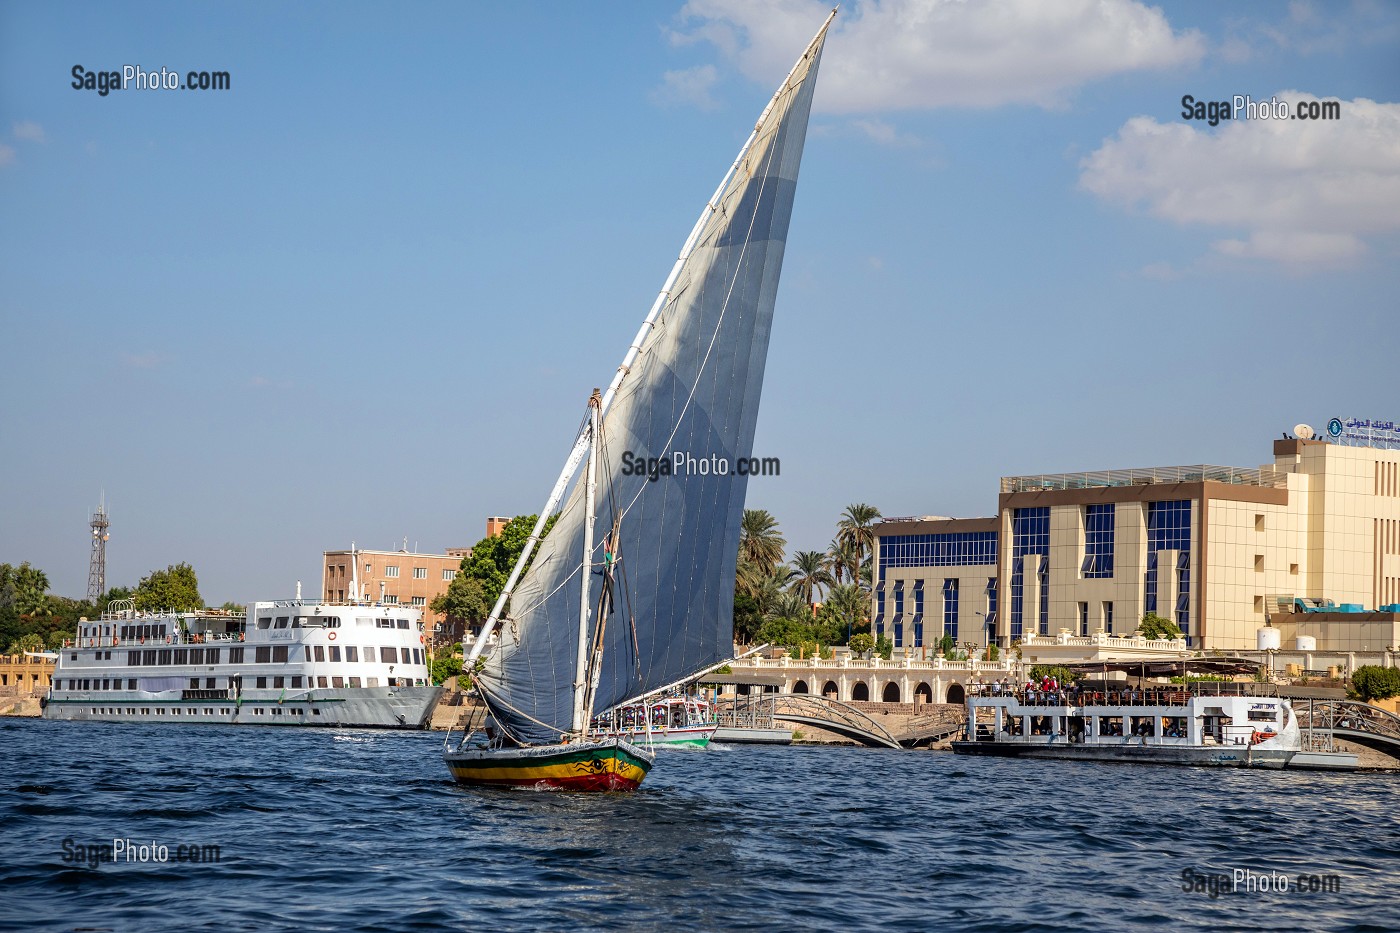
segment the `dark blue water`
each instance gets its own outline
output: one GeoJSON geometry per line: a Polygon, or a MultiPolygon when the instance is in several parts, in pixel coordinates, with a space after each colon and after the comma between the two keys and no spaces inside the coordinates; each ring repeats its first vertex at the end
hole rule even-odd
{"type": "Polygon", "coordinates": [[[970,759],[940,753],[831,748],[716,748],[700,753],[666,752],[635,795],[573,795],[464,789],[449,782],[439,757],[441,734],[63,723],[0,719],[0,928],[32,930],[655,930],[883,929],[1062,930],[1129,929],[1400,930],[1400,775],[1321,775],[970,759]],[[1340,891],[1208,895],[1182,891],[1182,871],[1335,875],[1340,891]],[[63,858],[84,843],[109,852],[114,838],[166,845],[170,863],[78,865],[63,858]],[[218,863],[174,861],[180,844],[219,846],[218,863]]]}

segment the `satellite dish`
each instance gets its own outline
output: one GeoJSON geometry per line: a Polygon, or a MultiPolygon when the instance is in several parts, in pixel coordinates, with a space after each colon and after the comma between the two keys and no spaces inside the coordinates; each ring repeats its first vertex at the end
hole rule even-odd
{"type": "Polygon", "coordinates": [[[1312,427],[1305,423],[1301,423],[1294,426],[1293,431],[1296,437],[1305,440],[1312,439],[1315,433],[1312,427]]]}

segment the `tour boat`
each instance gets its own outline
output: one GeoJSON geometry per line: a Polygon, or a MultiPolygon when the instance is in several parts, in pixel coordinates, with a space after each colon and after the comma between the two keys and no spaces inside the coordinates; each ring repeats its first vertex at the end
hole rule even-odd
{"type": "Polygon", "coordinates": [[[708,746],[718,727],[709,704],[700,698],[684,695],[679,695],[621,705],[596,717],[593,726],[595,734],[620,738],[643,747],[704,749],[708,746]]]}
{"type": "Polygon", "coordinates": [[[218,610],[191,612],[145,612],[134,610],[130,600],[117,600],[95,621],[80,621],[76,638],[59,651],[42,715],[50,719],[155,723],[424,728],[442,689],[431,685],[421,612],[414,607],[372,603],[327,603],[297,600],[255,602],[245,614],[218,610]]]}
{"type": "Polygon", "coordinates": [[[1006,690],[992,686],[967,697],[966,737],[952,743],[954,752],[969,755],[1235,767],[1347,770],[1357,768],[1357,755],[1331,750],[1330,744],[1302,729],[1288,701],[1254,684],[1206,681],[1179,685],[1153,685],[1115,689],[1062,688],[1043,690],[1006,690]]]}
{"type": "Polygon", "coordinates": [[[638,786],[655,761],[651,750],[593,728],[595,714],[683,681],[732,655],[732,606],[739,533],[758,409],[776,294],[819,60],[832,12],[768,104],[689,235],[660,293],[605,391],[594,390],[569,457],[465,664],[486,709],[483,723],[469,722],[455,747],[449,732],[443,756],[454,780],[467,784],[547,789],[630,790],[638,786]],[[632,464],[673,459],[704,468],[635,471],[632,464]],[[477,659],[499,627],[499,643],[478,671],[477,659]],[[558,519],[545,537],[545,524],[557,511],[558,519]]]}

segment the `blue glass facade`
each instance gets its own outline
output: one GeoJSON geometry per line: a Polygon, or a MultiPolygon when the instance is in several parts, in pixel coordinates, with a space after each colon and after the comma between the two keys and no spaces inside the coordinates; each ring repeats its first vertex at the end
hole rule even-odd
{"type": "Polygon", "coordinates": [[[1048,588],[1046,581],[1048,575],[1049,507],[1014,509],[1012,523],[1012,562],[1010,622],[1010,636],[1013,640],[1023,638],[1023,610],[1024,576],[1027,568],[1026,557],[1038,558],[1030,564],[1031,572],[1037,573],[1041,585],[1040,628],[1048,633],[1048,588]]]}
{"type": "Polygon", "coordinates": [[[903,620],[904,598],[904,580],[894,582],[894,612],[892,620],[893,626],[893,647],[903,647],[903,620]]]}
{"type": "Polygon", "coordinates": [[[920,579],[915,581],[913,593],[914,597],[913,638],[913,647],[923,647],[924,580],[920,579]]]}
{"type": "Polygon", "coordinates": [[[959,532],[939,534],[895,535],[880,537],[878,579],[885,579],[886,569],[892,567],[916,567],[993,565],[997,558],[997,532],[959,532]]]}
{"type": "Polygon", "coordinates": [[[1146,612],[1172,617],[1187,638],[1188,644],[1194,643],[1190,633],[1190,575],[1189,566],[1191,543],[1190,529],[1192,500],[1173,500],[1147,503],[1148,553],[1145,580],[1144,607],[1146,612]],[[1175,607],[1159,607],[1158,586],[1163,574],[1176,574],[1178,597],[1175,607]],[[1180,552],[1176,567],[1164,566],[1158,559],[1161,550],[1176,550],[1180,552]]]}
{"type": "Polygon", "coordinates": [[[986,630],[986,640],[988,644],[994,643],[995,638],[998,610],[997,578],[993,577],[988,579],[986,591],[988,607],[985,620],[986,630]]]}
{"type": "Polygon", "coordinates": [[[959,637],[958,628],[958,579],[944,579],[943,588],[943,632],[945,636],[951,636],[955,643],[959,637]]]}
{"type": "Polygon", "coordinates": [[[1115,506],[1111,504],[1092,504],[1085,507],[1084,519],[1085,535],[1085,556],[1081,570],[1085,579],[1112,578],[1114,574],[1113,560],[1116,522],[1115,506]]]}

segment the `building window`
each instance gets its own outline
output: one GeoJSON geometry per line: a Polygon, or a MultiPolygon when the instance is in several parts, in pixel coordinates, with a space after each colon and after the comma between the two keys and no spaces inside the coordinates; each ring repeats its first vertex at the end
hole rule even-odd
{"type": "Polygon", "coordinates": [[[442,579],[445,581],[453,581],[458,571],[454,569],[444,569],[442,572],[442,579]]]}
{"type": "Polygon", "coordinates": [[[879,579],[884,580],[886,568],[985,565],[995,564],[997,557],[997,532],[967,532],[932,534],[883,536],[878,539],[879,559],[879,579]]]}
{"type": "Polygon", "coordinates": [[[1085,637],[1089,636],[1089,615],[1087,602],[1078,602],[1080,636],[1085,637]]]}
{"type": "Polygon", "coordinates": [[[1102,605],[1104,628],[1105,633],[1109,634],[1113,634],[1113,603],[1109,601],[1104,601],[1102,605]]]}
{"type": "Polygon", "coordinates": [[[1085,525],[1085,555],[1081,570],[1086,579],[1113,578],[1113,560],[1115,536],[1115,506],[1111,504],[1093,504],[1085,507],[1084,519],[1085,525]]]}
{"type": "Polygon", "coordinates": [[[395,605],[399,603],[399,596],[392,594],[386,594],[383,599],[384,604],[395,605]]]}
{"type": "Polygon", "coordinates": [[[924,591],[924,582],[921,578],[915,581],[913,590],[914,598],[913,635],[913,647],[920,647],[924,645],[923,637],[924,591]]]}
{"type": "Polygon", "coordinates": [[[894,647],[903,647],[903,632],[904,580],[895,581],[894,596],[894,613],[892,621],[894,630],[893,641],[894,647]]]}
{"type": "Polygon", "coordinates": [[[955,578],[943,580],[943,637],[951,637],[955,643],[959,638],[958,623],[959,580],[955,578]]]}
{"type": "Polygon", "coordinates": [[[413,579],[427,579],[428,572],[426,567],[415,567],[413,570],[413,579]]]}
{"type": "Polygon", "coordinates": [[[883,635],[884,631],[885,609],[885,585],[882,579],[876,586],[874,598],[875,602],[875,615],[873,627],[877,636],[883,635]]]}
{"type": "Polygon", "coordinates": [[[1192,500],[1148,502],[1148,550],[1144,606],[1144,611],[1170,617],[1175,609],[1175,622],[1185,636],[1188,645],[1193,643],[1189,628],[1190,619],[1189,606],[1190,583],[1189,560],[1191,541],[1190,529],[1192,500]],[[1176,607],[1158,607],[1158,583],[1161,574],[1175,572],[1178,585],[1178,598],[1176,607]],[[1177,568],[1159,566],[1158,551],[1175,550],[1179,552],[1177,568]]]}
{"type": "MultiPolygon", "coordinates": [[[[1010,622],[1010,635],[1013,640],[1021,639],[1023,635],[1023,609],[1024,581],[1027,557],[1044,557],[1048,558],[1032,565],[1042,580],[1041,602],[1048,608],[1048,587],[1044,586],[1044,578],[1048,573],[1049,519],[1049,507],[1014,509],[1012,525],[1012,562],[1010,622]]],[[[1048,617],[1043,622],[1048,634],[1048,617]]]]}
{"type": "Polygon", "coordinates": [[[985,618],[987,644],[992,644],[996,637],[998,597],[997,588],[997,578],[988,578],[986,593],[987,608],[985,618]]]}
{"type": "Polygon", "coordinates": [[[395,565],[389,565],[385,567],[385,576],[388,578],[399,578],[399,567],[395,565]]]}
{"type": "Polygon", "coordinates": [[[426,605],[426,597],[422,596],[413,596],[411,600],[412,605],[416,607],[422,607],[426,605]]]}

